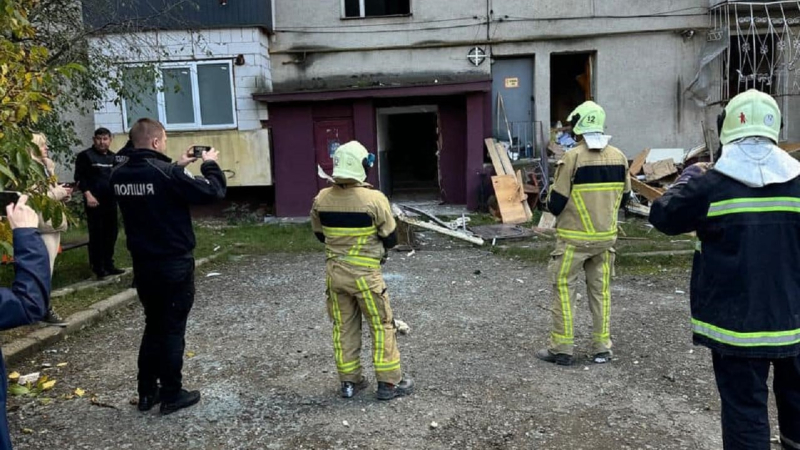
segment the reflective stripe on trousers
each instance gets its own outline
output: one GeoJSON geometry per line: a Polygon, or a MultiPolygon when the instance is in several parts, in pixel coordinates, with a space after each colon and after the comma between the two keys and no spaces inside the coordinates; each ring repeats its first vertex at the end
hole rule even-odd
{"type": "Polygon", "coordinates": [[[340,380],[344,381],[359,382],[362,377],[362,368],[360,360],[362,329],[362,314],[369,326],[373,341],[373,364],[377,380],[395,384],[402,378],[400,356],[397,346],[392,312],[384,283],[380,271],[352,265],[335,260],[329,260],[327,264],[327,279],[328,313],[333,322],[333,339],[334,355],[340,380]]]}
{"type": "Polygon", "coordinates": [[[549,270],[555,293],[552,311],[553,325],[550,337],[550,350],[555,353],[572,354],[574,345],[574,310],[576,294],[575,288],[580,272],[586,271],[588,301],[593,320],[593,345],[595,354],[609,351],[612,344],[610,337],[610,315],[611,297],[610,284],[614,269],[614,254],[612,249],[586,249],[559,242],[557,250],[553,252],[549,270]]]}

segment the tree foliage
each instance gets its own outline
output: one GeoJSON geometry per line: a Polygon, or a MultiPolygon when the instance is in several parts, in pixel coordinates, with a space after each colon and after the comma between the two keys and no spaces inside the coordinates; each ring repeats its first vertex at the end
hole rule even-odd
{"type": "MultiPolygon", "coordinates": [[[[42,132],[48,137],[51,158],[67,164],[75,159],[71,149],[81,142],[69,117],[90,116],[110,97],[118,103],[122,98],[135,99],[140,94],[130,87],[144,84],[130,81],[131,71],[123,72],[121,68],[133,61],[139,62],[136,74],[151,85],[159,75],[155,62],[169,57],[169,52],[156,45],[148,34],[150,24],[164,19],[192,33],[193,45],[203,46],[202,34],[195,32],[197,24],[186,23],[182,18],[187,8],[199,8],[196,0],[142,2],[140,14],[131,14],[131,3],[114,0],[0,0],[0,132],[0,188],[30,193],[32,205],[57,227],[64,216],[65,207],[47,197],[47,182],[43,167],[30,156],[32,132],[42,132]],[[85,20],[88,13],[94,20],[85,20]]],[[[0,224],[0,251],[10,253],[11,234],[7,224],[0,224]]]]}
{"type": "MultiPolygon", "coordinates": [[[[49,181],[46,176],[43,166],[31,157],[31,150],[39,152],[31,141],[32,133],[36,129],[42,118],[53,112],[53,104],[59,91],[59,81],[70,78],[83,69],[80,65],[71,63],[61,64],[52,64],[49,50],[37,41],[38,30],[30,20],[30,14],[38,5],[37,0],[0,0],[0,110],[0,185],[3,189],[30,193],[32,207],[41,212],[45,220],[52,220],[57,227],[64,218],[64,207],[46,196],[49,181]]],[[[0,224],[0,243],[4,253],[11,253],[11,235],[7,222],[0,224]]]]}

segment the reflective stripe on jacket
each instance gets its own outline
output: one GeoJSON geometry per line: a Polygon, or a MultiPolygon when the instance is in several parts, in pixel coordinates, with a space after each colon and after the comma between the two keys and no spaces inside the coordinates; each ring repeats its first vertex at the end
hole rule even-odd
{"type": "Polygon", "coordinates": [[[691,285],[692,328],[695,342],[725,354],[746,357],[792,358],[800,353],[800,179],[753,189],[714,170],[692,179],[687,184],[671,189],[651,207],[650,222],[660,230],[672,235],[696,230],[700,243],[694,257],[691,285]]]}
{"type": "Polygon", "coordinates": [[[583,142],[579,146],[567,152],[557,166],[555,180],[548,197],[548,208],[557,218],[556,226],[559,238],[571,244],[579,246],[612,246],[617,239],[617,213],[624,194],[631,192],[627,159],[621,151],[609,145],[602,150],[590,150],[583,142]]]}
{"type": "Polygon", "coordinates": [[[379,268],[386,247],[390,247],[395,244],[388,245],[387,241],[394,240],[396,225],[388,199],[379,191],[372,189],[366,184],[337,185],[322,189],[315,199],[311,212],[311,220],[313,231],[324,236],[327,259],[336,259],[353,265],[370,268],[379,268]]]}

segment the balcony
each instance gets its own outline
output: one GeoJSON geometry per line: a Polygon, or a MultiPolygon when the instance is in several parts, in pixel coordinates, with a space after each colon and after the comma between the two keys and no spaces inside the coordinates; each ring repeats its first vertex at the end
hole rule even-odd
{"type": "Polygon", "coordinates": [[[105,33],[121,33],[146,30],[172,30],[193,29],[259,27],[271,32],[274,28],[273,17],[273,0],[131,0],[123,2],[116,0],[82,0],[84,24],[105,33]]]}

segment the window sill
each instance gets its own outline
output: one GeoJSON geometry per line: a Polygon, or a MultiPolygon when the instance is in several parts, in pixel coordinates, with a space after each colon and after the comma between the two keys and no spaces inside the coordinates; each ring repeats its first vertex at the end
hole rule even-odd
{"type": "Polygon", "coordinates": [[[378,16],[366,16],[360,17],[362,16],[352,17],[340,17],[341,20],[346,21],[356,20],[373,19],[393,19],[408,18],[413,16],[412,12],[407,14],[384,15],[378,16]]]}
{"type": "MultiPolygon", "coordinates": [[[[168,133],[181,133],[200,132],[221,131],[238,130],[238,124],[229,124],[225,125],[198,127],[195,126],[177,127],[165,125],[165,128],[168,133]]],[[[125,132],[130,132],[130,127],[125,132]]]]}

